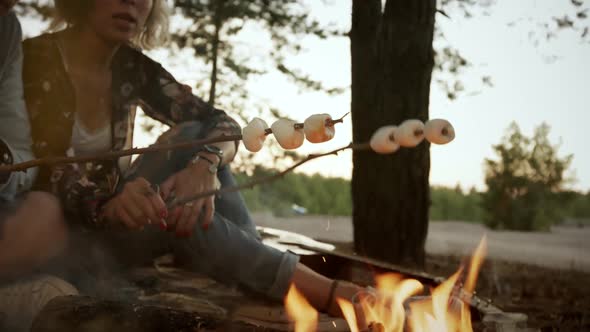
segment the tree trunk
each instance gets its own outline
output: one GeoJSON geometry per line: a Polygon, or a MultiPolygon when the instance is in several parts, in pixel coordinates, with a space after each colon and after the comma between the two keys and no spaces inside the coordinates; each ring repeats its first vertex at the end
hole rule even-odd
{"type": "MultiPolygon", "coordinates": [[[[431,75],[434,61],[432,46],[436,0],[387,0],[384,10],[380,0],[353,0],[351,40],[352,72],[352,104],[353,138],[355,142],[367,142],[376,129],[384,125],[397,125],[407,119],[416,118],[426,122],[428,114],[431,75]]],[[[428,142],[411,149],[401,149],[393,155],[380,155],[365,151],[355,151],[353,155],[353,169],[352,184],[354,239],[356,252],[393,263],[421,267],[424,263],[425,255],[424,248],[428,225],[428,211],[430,203],[429,182],[430,159],[428,142]]]]}

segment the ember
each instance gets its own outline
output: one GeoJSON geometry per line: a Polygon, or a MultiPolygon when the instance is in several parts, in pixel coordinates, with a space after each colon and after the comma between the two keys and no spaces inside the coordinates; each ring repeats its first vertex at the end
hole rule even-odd
{"type": "MultiPolygon", "coordinates": [[[[423,295],[424,287],[420,282],[414,279],[405,279],[402,275],[391,273],[379,275],[375,277],[376,289],[368,288],[353,298],[352,302],[345,299],[336,299],[350,328],[354,332],[367,328],[377,331],[398,332],[408,331],[417,332],[472,332],[471,315],[469,305],[461,295],[462,291],[469,294],[474,290],[478,273],[484,258],[486,249],[486,238],[484,237],[475,251],[467,268],[462,267],[452,276],[432,290],[428,296],[423,295]],[[465,271],[467,275],[464,286],[458,282],[465,271]]],[[[293,286],[286,298],[286,305],[290,318],[294,320],[296,331],[311,331],[317,329],[317,313],[297,291],[293,286]]]]}

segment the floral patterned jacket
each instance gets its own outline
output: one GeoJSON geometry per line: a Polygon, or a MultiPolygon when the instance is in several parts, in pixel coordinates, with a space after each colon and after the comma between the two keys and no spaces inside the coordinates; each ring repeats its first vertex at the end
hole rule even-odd
{"type": "MultiPolygon", "coordinates": [[[[187,121],[202,121],[208,130],[219,129],[231,135],[240,133],[240,125],[224,112],[214,108],[192,94],[190,87],[179,83],[162,66],[131,46],[124,45],[115,54],[112,64],[112,110],[111,133],[112,150],[120,150],[130,145],[133,134],[136,107],[140,106],[147,115],[170,126],[187,121]]],[[[56,34],[46,34],[23,41],[24,58],[23,77],[25,96],[31,124],[34,152],[38,158],[53,156],[65,156],[71,153],[70,144],[75,115],[75,93],[62,59],[56,34]]],[[[61,198],[67,213],[88,219],[89,215],[95,220],[94,211],[97,204],[113,195],[121,176],[117,160],[85,164],[86,172],[80,172],[79,165],[54,166],[41,168],[34,188],[53,192],[61,198]]]]}

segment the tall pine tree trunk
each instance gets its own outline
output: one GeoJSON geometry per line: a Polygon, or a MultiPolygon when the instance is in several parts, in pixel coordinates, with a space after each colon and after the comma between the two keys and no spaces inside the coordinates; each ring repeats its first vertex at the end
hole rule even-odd
{"type": "MultiPolygon", "coordinates": [[[[351,40],[352,70],[352,104],[353,138],[355,142],[367,142],[377,128],[384,125],[398,124],[413,117],[426,122],[428,115],[431,75],[434,61],[432,46],[436,0],[387,0],[383,10],[381,0],[353,0],[351,40]]],[[[428,212],[430,203],[429,182],[430,160],[428,143],[424,142],[414,149],[401,148],[396,154],[383,156],[370,152],[354,152],[352,185],[354,237],[356,252],[393,263],[411,266],[423,266],[425,258],[424,246],[428,227],[428,212]]]]}

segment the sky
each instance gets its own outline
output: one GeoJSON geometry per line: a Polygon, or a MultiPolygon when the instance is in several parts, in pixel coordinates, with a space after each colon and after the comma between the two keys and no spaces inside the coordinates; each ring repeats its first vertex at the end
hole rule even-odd
{"type": "MultiPolygon", "coordinates": [[[[490,16],[478,15],[470,19],[452,15],[450,20],[438,14],[437,19],[445,35],[447,42],[457,48],[472,64],[461,76],[467,90],[480,90],[481,75],[491,75],[494,86],[481,89],[480,93],[461,97],[454,101],[449,101],[444,92],[433,83],[430,104],[430,118],[447,118],[456,128],[456,140],[449,145],[431,147],[431,184],[438,185],[484,188],[483,160],[495,157],[491,146],[498,143],[511,122],[516,121],[526,135],[532,135],[533,128],[546,121],[552,128],[550,138],[555,143],[561,142],[560,155],[574,154],[570,175],[577,179],[570,187],[586,191],[590,189],[590,158],[588,152],[585,125],[590,123],[588,100],[590,96],[590,44],[581,42],[578,33],[560,32],[557,39],[542,41],[535,47],[535,39],[542,34],[536,24],[540,22],[551,22],[551,16],[568,10],[571,6],[564,1],[544,0],[498,0],[489,10],[490,16]],[[510,27],[509,22],[518,22],[510,27]]],[[[303,119],[310,114],[325,111],[337,117],[350,109],[350,93],[339,96],[323,96],[318,93],[299,94],[298,89],[291,87],[278,75],[268,75],[252,84],[253,93],[267,97],[296,119],[303,119]]],[[[309,38],[304,44],[306,51],[290,61],[330,86],[348,86],[350,82],[350,56],[348,39],[325,41],[309,38]]],[[[318,1],[311,3],[313,13],[317,18],[336,23],[347,30],[350,26],[350,1],[334,0],[327,6],[318,1]]],[[[344,153],[337,157],[330,157],[310,163],[304,170],[334,176],[351,177],[351,153],[344,153]]],[[[336,140],[321,146],[305,146],[305,151],[325,151],[344,145],[352,139],[350,122],[337,129],[336,140]]]]}
{"type": "MultiPolygon", "coordinates": [[[[437,21],[445,36],[445,40],[436,40],[437,44],[451,44],[472,64],[461,73],[460,79],[464,82],[466,93],[452,102],[433,81],[430,103],[430,118],[447,118],[455,127],[457,139],[448,145],[432,146],[430,182],[434,185],[473,187],[484,189],[483,160],[495,157],[491,146],[498,143],[511,122],[516,121],[526,135],[531,135],[535,127],[546,121],[551,127],[551,142],[561,142],[560,155],[575,154],[569,176],[576,178],[569,188],[586,191],[590,190],[590,161],[586,125],[590,126],[590,110],[588,104],[590,93],[590,42],[581,40],[578,32],[562,31],[549,41],[545,41],[538,22],[552,22],[551,16],[569,12],[570,1],[541,0],[490,0],[489,15],[476,10],[474,17],[467,19],[457,13],[449,12],[451,19],[437,14],[437,21]],[[484,75],[492,77],[493,87],[482,87],[481,79],[484,75]]],[[[350,90],[338,96],[329,96],[316,92],[302,92],[279,73],[269,73],[249,82],[247,86],[252,99],[262,99],[279,108],[292,119],[300,121],[315,113],[329,113],[336,119],[350,110],[350,90]]],[[[350,44],[347,38],[324,40],[310,37],[303,40],[304,52],[287,58],[287,62],[329,86],[350,87],[350,44]]],[[[350,28],[351,0],[308,1],[312,15],[322,22],[334,24],[344,30],[350,28]]],[[[313,161],[298,169],[303,172],[350,178],[352,167],[350,151],[313,161]]],[[[163,50],[149,53],[181,81],[194,85],[194,73],[206,71],[206,67],[187,56],[171,59],[163,50]]],[[[348,144],[352,138],[350,119],[338,127],[335,140],[315,146],[307,143],[297,151],[304,153],[328,151],[348,144]]],[[[256,54],[248,54],[252,48],[259,54],[270,51],[266,36],[254,27],[243,31],[239,37],[252,47],[244,48],[245,56],[256,59],[256,54]]],[[[153,138],[137,130],[136,145],[146,145],[153,138]]],[[[22,24],[26,34],[31,35],[39,28],[25,20],[22,24]]]]}

